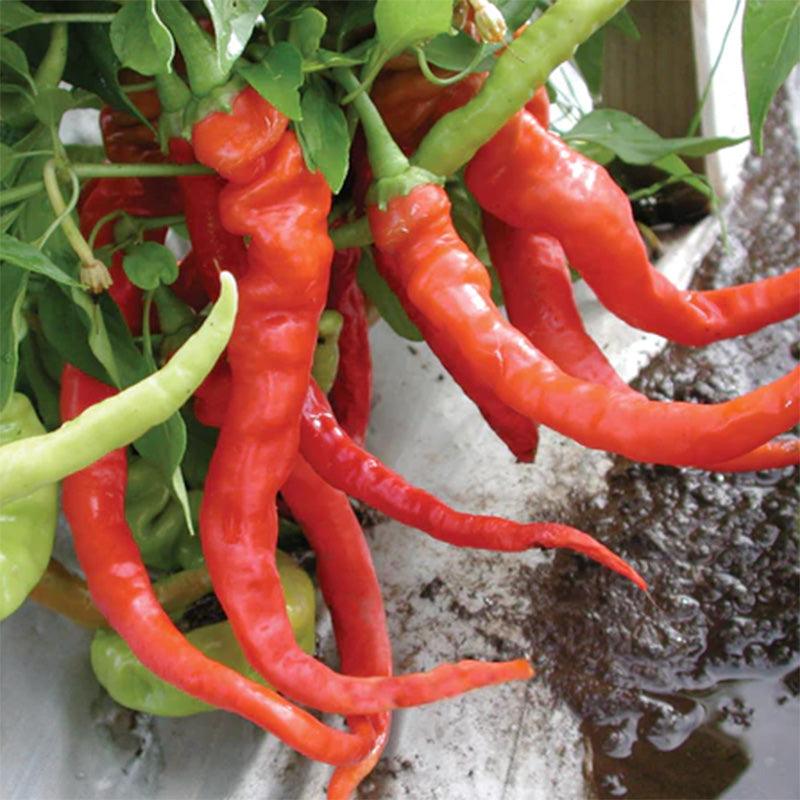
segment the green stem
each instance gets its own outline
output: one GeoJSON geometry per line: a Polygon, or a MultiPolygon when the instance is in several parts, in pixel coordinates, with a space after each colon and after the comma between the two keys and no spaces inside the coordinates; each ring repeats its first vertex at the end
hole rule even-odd
{"type": "Polygon", "coordinates": [[[82,264],[89,265],[95,262],[94,254],[70,215],[66,204],[61,193],[57,178],[55,161],[51,159],[46,164],[43,171],[43,182],[53,210],[59,217],[62,230],[70,245],[80,260],[82,264]]]}
{"type": "MultiPolygon", "coordinates": [[[[408,170],[410,164],[402,151],[392,138],[380,114],[371,99],[365,92],[359,92],[353,99],[353,104],[359,116],[367,141],[369,160],[376,180],[397,177],[408,170]]],[[[360,87],[358,81],[349,69],[335,69],[333,72],[336,79],[346,90],[352,92],[360,87]]]]}
{"type": "Polygon", "coordinates": [[[57,87],[63,74],[66,64],[68,49],[68,37],[67,24],[58,21],[52,28],[50,42],[46,52],[36,71],[35,80],[36,87],[38,93],[44,89],[57,87]]]}
{"type": "Polygon", "coordinates": [[[149,177],[170,177],[186,175],[199,175],[212,174],[212,170],[200,164],[181,165],[175,164],[144,164],[140,163],[124,164],[120,163],[112,164],[96,164],[88,163],[84,164],[78,163],[71,166],[79,178],[89,178],[98,177],[102,178],[149,177]]]}
{"type": "Polygon", "coordinates": [[[330,232],[330,236],[336,250],[342,250],[354,247],[361,247],[369,245],[373,241],[369,223],[366,217],[362,217],[357,220],[337,228],[330,232]]]}
{"type": "Polygon", "coordinates": [[[25,200],[39,193],[43,187],[42,181],[35,181],[29,183],[23,184],[7,190],[0,192],[0,207],[25,200]]]}
{"type": "Polygon", "coordinates": [[[165,112],[173,112],[182,110],[191,100],[191,92],[184,82],[175,72],[160,74],[155,77],[155,83],[162,108],[165,112]]]}
{"type": "Polygon", "coordinates": [[[467,66],[457,73],[447,78],[441,78],[433,73],[427,61],[423,48],[415,48],[419,69],[427,80],[436,85],[445,87],[459,82],[472,73],[475,67],[486,55],[482,48],[476,49],[476,54],[467,66]]]}
{"type": "Polygon", "coordinates": [[[36,20],[29,24],[76,23],[94,23],[103,24],[112,22],[115,16],[114,12],[104,13],[98,12],[68,13],[47,13],[39,14],[36,20]]]}
{"type": "Polygon", "coordinates": [[[522,35],[512,43],[498,60],[479,93],[464,106],[445,115],[425,137],[412,160],[416,165],[441,175],[450,175],[468,162],[481,146],[491,139],[516,112],[523,107],[556,67],[571,57],[577,47],[624,6],[628,0],[558,0],[544,14],[528,27],[522,35]]]}

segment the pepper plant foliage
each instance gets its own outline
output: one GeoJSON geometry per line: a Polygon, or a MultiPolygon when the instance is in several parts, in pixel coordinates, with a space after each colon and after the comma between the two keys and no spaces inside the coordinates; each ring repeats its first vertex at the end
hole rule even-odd
{"type": "MultiPolygon", "coordinates": [[[[333,77],[335,68],[355,70],[366,92],[388,59],[414,57],[431,68],[467,74],[492,70],[503,42],[481,42],[456,25],[453,0],[131,0],[3,0],[0,10],[0,171],[1,191],[0,408],[18,388],[32,396],[48,425],[56,424],[58,370],[66,360],[121,388],[153,370],[158,336],[149,336],[149,318],[134,337],[116,305],[107,295],[91,296],[82,286],[85,256],[76,245],[76,209],[90,179],[108,175],[133,180],[146,174],[167,177],[193,168],[169,164],[102,164],[102,148],[64,146],[59,135],[65,113],[103,106],[129,114],[165,140],[189,128],[198,115],[220,108],[246,82],[291,120],[309,167],[322,173],[337,196],[337,213],[351,213],[350,158],[356,122],[350,101],[333,77]],[[204,96],[196,96],[179,111],[153,119],[132,100],[131,84],[161,88],[166,77],[183,75],[196,95],[200,80],[204,96]],[[52,187],[46,192],[42,173],[51,161],[63,206],[55,207],[52,187]]],[[[616,158],[631,164],[655,164],[673,179],[688,181],[706,191],[683,161],[741,140],[688,136],[668,141],[624,112],[600,107],[581,118],[565,136],[571,143],[604,164],[616,158]]],[[[800,7],[795,0],[747,0],[744,13],[744,62],[753,142],[759,148],[763,123],[772,96],[800,56],[800,7]]],[[[148,293],[172,284],[179,277],[175,255],[150,238],[147,221],[135,216],[107,221],[117,234],[95,246],[102,224],[82,234],[106,264],[117,258],[134,284],[148,293]]],[[[136,443],[141,454],[158,462],[165,476],[174,476],[187,454],[187,431],[183,418],[178,415],[136,443]]],[[[364,290],[398,333],[414,340],[420,336],[365,253],[358,273],[364,290]]],[[[579,48],[573,61],[595,95],[599,92],[605,31],[612,25],[635,39],[636,25],[624,9],[579,48]]],[[[477,206],[456,177],[449,187],[461,225],[475,251],[488,263],[477,206]]],[[[511,32],[551,5],[543,0],[496,0],[511,32]]],[[[163,222],[177,234],[185,230],[179,218],[163,222]]]]}

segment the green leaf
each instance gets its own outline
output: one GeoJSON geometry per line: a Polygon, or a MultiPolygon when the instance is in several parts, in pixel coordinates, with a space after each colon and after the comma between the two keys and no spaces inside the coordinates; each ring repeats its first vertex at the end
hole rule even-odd
{"type": "Polygon", "coordinates": [[[38,20],[39,14],[24,3],[19,0],[3,0],[2,7],[2,11],[0,11],[0,32],[7,33],[17,29],[37,24],[38,20]]]}
{"type": "Polygon", "coordinates": [[[96,302],[84,291],[76,289],[71,289],[71,299],[77,310],[78,316],[87,333],[87,342],[92,353],[111,378],[113,384],[119,388],[123,387],[122,376],[116,359],[115,348],[109,335],[100,303],[100,299],[96,302]]]}
{"type": "Polygon", "coordinates": [[[12,171],[15,165],[14,162],[14,150],[8,145],[4,143],[0,143],[0,180],[4,180],[12,171]]]}
{"type": "Polygon", "coordinates": [[[249,41],[258,18],[267,6],[267,0],[202,0],[210,15],[214,28],[217,57],[220,66],[226,73],[230,70],[236,60],[243,52],[249,41]]]}
{"type": "Polygon", "coordinates": [[[313,56],[320,47],[320,43],[327,26],[327,18],[322,12],[314,8],[308,7],[303,9],[297,17],[292,20],[289,30],[288,41],[306,58],[313,56]]]}
{"type": "Polygon", "coordinates": [[[632,16],[627,8],[623,8],[606,24],[615,28],[624,34],[628,38],[637,42],[641,39],[641,35],[632,16]]]}
{"type": "Polygon", "coordinates": [[[307,87],[301,100],[302,120],[296,126],[306,162],[310,169],[322,172],[334,194],[339,193],[348,172],[350,141],[346,118],[340,106],[334,100],[326,84],[319,81],[312,81],[307,87]]]}
{"type": "Polygon", "coordinates": [[[502,13],[510,31],[514,31],[530,19],[536,6],[536,0],[494,0],[494,4],[502,13]]]}
{"type": "Polygon", "coordinates": [[[50,128],[57,128],[64,113],[75,106],[75,101],[70,92],[60,88],[53,87],[41,90],[34,99],[33,111],[38,120],[50,128]]]}
{"type": "MultiPolygon", "coordinates": [[[[112,107],[132,114],[149,127],[149,122],[129,99],[118,80],[118,75],[122,66],[114,51],[110,38],[110,25],[92,23],[69,25],[69,43],[67,63],[63,78],[66,82],[95,94],[112,107]]],[[[71,11],[108,11],[107,5],[88,2],[75,3],[64,3],[65,11],[68,4],[71,11]]]]}
{"type": "Polygon", "coordinates": [[[5,37],[0,37],[0,61],[10,67],[27,81],[31,89],[35,91],[35,85],[29,69],[28,60],[24,50],[15,42],[5,37]]]}
{"type": "Polygon", "coordinates": [[[199,423],[188,405],[182,409],[181,414],[187,427],[187,446],[181,466],[183,474],[190,488],[195,489],[202,488],[219,435],[219,430],[205,426],[199,423]]]}
{"type": "Polygon", "coordinates": [[[763,153],[763,126],[773,97],[792,69],[800,60],[800,4],[795,0],[747,0],[743,22],[743,59],[751,135],[756,153],[763,153]]]}
{"type": "Polygon", "coordinates": [[[600,109],[587,114],[564,136],[565,140],[584,153],[586,145],[603,148],[627,163],[639,165],[651,164],[672,153],[690,157],[698,157],[741,142],[745,138],[715,137],[711,138],[691,137],[664,139],[638,119],[622,111],[611,109],[600,109]]]}
{"type": "Polygon", "coordinates": [[[456,35],[440,34],[432,39],[424,48],[426,58],[430,64],[456,72],[460,72],[469,66],[482,50],[487,56],[477,63],[471,71],[476,72],[485,71],[491,68],[493,61],[492,53],[498,48],[493,46],[483,45],[460,31],[456,35]]]}
{"type": "Polygon", "coordinates": [[[347,3],[342,19],[337,31],[336,43],[339,50],[346,49],[351,34],[358,34],[372,27],[374,16],[375,0],[359,0],[347,3]]]}
{"type": "Polygon", "coordinates": [[[33,396],[39,417],[41,418],[47,430],[52,430],[60,426],[59,397],[59,389],[58,384],[50,378],[45,369],[39,348],[42,341],[32,330],[22,340],[20,347],[20,363],[19,368],[33,396]]]}
{"type": "Polygon", "coordinates": [[[107,372],[91,351],[87,339],[86,331],[79,311],[70,298],[69,290],[64,290],[55,283],[48,281],[38,298],[38,313],[45,339],[65,363],[71,363],[82,371],[103,382],[112,383],[107,372]]]}
{"type": "Polygon", "coordinates": [[[377,308],[381,316],[397,334],[404,338],[414,341],[423,341],[423,336],[408,317],[400,301],[377,270],[370,248],[364,248],[358,268],[358,284],[377,308]]]}
{"type": "Polygon", "coordinates": [[[128,278],[138,287],[145,290],[153,290],[161,283],[169,285],[177,279],[179,270],[175,255],[166,247],[155,242],[148,241],[134,246],[127,251],[123,260],[123,267],[128,278]]]}
{"type": "MultiPolygon", "coordinates": [[[[196,533],[186,486],[183,474],[179,466],[173,473],[171,480],[171,485],[174,493],[183,511],[186,524],[189,531],[193,537],[196,533]]],[[[181,456],[181,460],[186,449],[188,438],[184,425],[184,435],[186,439],[181,456]]],[[[181,417],[176,415],[178,420],[183,424],[181,417]]]]}
{"type": "Polygon", "coordinates": [[[186,427],[180,414],[176,413],[165,422],[151,429],[132,444],[140,455],[159,467],[167,481],[171,481],[184,455],[187,440],[186,427]]]}
{"type": "Polygon", "coordinates": [[[378,39],[387,59],[410,46],[424,42],[438,34],[448,32],[451,26],[453,8],[451,0],[377,0],[374,15],[378,39]]]}
{"type": "Polygon", "coordinates": [[[4,408],[14,390],[19,360],[19,344],[25,335],[27,327],[22,311],[29,273],[10,264],[2,263],[0,267],[0,409],[4,408]]]}
{"type": "Polygon", "coordinates": [[[110,40],[115,53],[122,65],[130,68],[144,75],[154,75],[170,72],[175,52],[175,44],[171,33],[158,16],[155,0],[137,0],[137,2],[125,4],[116,15],[110,27],[110,40]]]}
{"type": "Polygon", "coordinates": [[[605,27],[601,27],[597,31],[578,47],[574,55],[575,62],[592,96],[596,98],[601,94],[605,40],[605,27]]]}
{"type": "Polygon", "coordinates": [[[43,253],[32,245],[22,241],[7,233],[0,233],[0,252],[4,261],[7,261],[24,270],[39,273],[64,286],[80,288],[81,284],[57,266],[43,253]]]}
{"type": "Polygon", "coordinates": [[[302,56],[296,48],[287,42],[280,42],[270,49],[262,62],[254,64],[240,63],[237,71],[256,91],[282,113],[291,119],[298,120],[302,117],[299,88],[303,84],[302,56]]]}

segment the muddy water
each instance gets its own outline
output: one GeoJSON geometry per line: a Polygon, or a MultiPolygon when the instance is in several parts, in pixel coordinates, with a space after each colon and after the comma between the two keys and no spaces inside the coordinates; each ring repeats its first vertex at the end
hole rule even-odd
{"type": "MultiPolygon", "coordinates": [[[[618,457],[607,477],[607,496],[575,510],[562,521],[590,531],[633,562],[651,584],[652,600],[644,602],[609,574],[584,561],[560,553],[551,571],[520,568],[515,578],[520,596],[531,596],[536,615],[507,621],[524,629],[545,680],[581,717],[590,757],[589,779],[598,797],[661,798],[800,798],[800,659],[798,637],[800,602],[797,520],[797,470],[790,469],[764,474],[720,475],[635,464],[618,457]]],[[[718,244],[705,260],[695,280],[694,288],[713,288],[779,272],[800,264],[800,171],[796,139],[783,106],[774,112],[763,159],[749,159],[743,192],[728,215],[729,250],[718,244]]],[[[716,402],[753,388],[795,367],[800,353],[798,324],[790,321],[748,337],[697,350],[671,346],[640,375],[636,387],[653,398],[716,402]]]]}

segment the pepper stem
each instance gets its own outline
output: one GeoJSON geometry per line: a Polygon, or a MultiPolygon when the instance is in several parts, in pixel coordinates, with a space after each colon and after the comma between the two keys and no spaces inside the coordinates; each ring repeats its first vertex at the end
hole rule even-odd
{"type": "MultiPolygon", "coordinates": [[[[360,92],[351,100],[357,112],[367,139],[369,160],[376,180],[397,177],[409,169],[409,161],[394,141],[377,109],[368,94],[360,92]]],[[[351,93],[359,89],[359,83],[351,71],[341,68],[333,70],[334,76],[343,87],[351,93]]]]}

